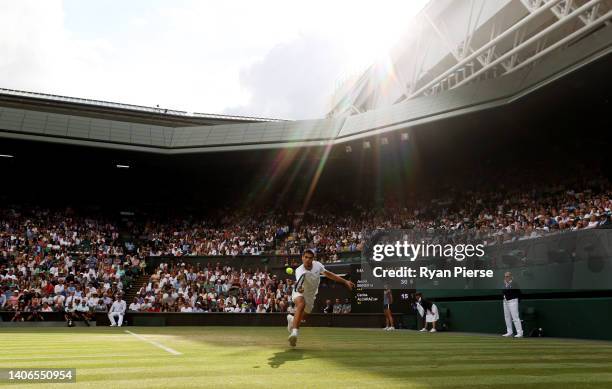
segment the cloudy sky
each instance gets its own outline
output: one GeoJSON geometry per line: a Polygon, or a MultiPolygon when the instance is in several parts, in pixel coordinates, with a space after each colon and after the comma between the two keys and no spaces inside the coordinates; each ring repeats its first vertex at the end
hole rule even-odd
{"type": "Polygon", "coordinates": [[[119,102],[184,110],[193,112],[233,114],[298,119],[321,117],[329,110],[329,98],[340,81],[358,72],[384,54],[406,28],[412,16],[422,8],[426,0],[329,1],[245,0],[224,1],[184,0],[95,0],[0,0],[0,87],[119,102]]]}

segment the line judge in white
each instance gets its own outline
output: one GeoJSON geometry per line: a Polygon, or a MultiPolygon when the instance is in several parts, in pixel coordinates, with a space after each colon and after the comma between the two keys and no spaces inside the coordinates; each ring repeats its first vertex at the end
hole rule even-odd
{"type": "Polygon", "coordinates": [[[513,323],[516,330],[515,338],[523,338],[523,332],[522,325],[519,314],[519,300],[521,296],[521,291],[519,287],[518,282],[514,281],[511,272],[506,272],[504,276],[503,303],[504,317],[507,329],[506,333],[502,336],[507,337],[511,337],[513,334],[513,329],[512,325],[513,323]]]}
{"type": "Polygon", "coordinates": [[[123,318],[126,310],[126,302],[122,299],[120,294],[117,294],[113,303],[109,311],[108,316],[111,323],[110,326],[113,327],[117,326],[121,327],[123,322],[123,318]],[[115,318],[118,318],[118,324],[115,320],[115,318]]]}
{"type": "Polygon", "coordinates": [[[306,249],[302,255],[302,260],[303,264],[296,269],[295,273],[296,281],[292,295],[292,300],[295,305],[295,315],[288,314],[287,317],[288,324],[287,328],[290,333],[288,340],[293,348],[297,342],[299,328],[303,318],[312,311],[320,283],[320,277],[324,276],[330,279],[343,284],[351,291],[355,286],[352,282],[326,270],[324,266],[319,262],[314,260],[315,256],[315,251],[311,249],[306,249]]]}

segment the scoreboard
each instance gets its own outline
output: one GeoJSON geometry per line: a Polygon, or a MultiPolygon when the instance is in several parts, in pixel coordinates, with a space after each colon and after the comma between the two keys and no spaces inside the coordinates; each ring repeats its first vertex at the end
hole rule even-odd
{"type": "MultiPolygon", "coordinates": [[[[352,293],[342,287],[334,287],[328,282],[328,289],[336,289],[335,295],[339,298],[344,298],[348,297],[351,300],[353,313],[383,313],[383,289],[374,289],[369,286],[371,285],[364,274],[361,263],[355,263],[351,264],[326,264],[327,269],[352,281],[357,286],[352,293]],[[340,288],[344,290],[343,296],[339,296],[340,288]]],[[[414,300],[415,289],[392,289],[393,302],[391,306],[392,313],[412,313],[414,300]]],[[[322,304],[328,298],[333,299],[329,293],[325,293],[321,294],[324,290],[320,288],[319,304],[322,304]]]]}

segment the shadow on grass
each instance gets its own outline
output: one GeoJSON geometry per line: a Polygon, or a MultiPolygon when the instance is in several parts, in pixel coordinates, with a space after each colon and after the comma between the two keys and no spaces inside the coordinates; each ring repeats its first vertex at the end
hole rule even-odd
{"type": "MultiPolygon", "coordinates": [[[[289,349],[286,342],[286,333],[281,329],[269,327],[222,327],[190,328],[168,327],[149,329],[136,329],[137,334],[171,336],[159,342],[171,346],[173,337],[180,338],[193,344],[202,344],[205,351],[208,346],[221,347],[227,362],[235,357],[244,357],[254,348],[266,350],[264,355],[270,368],[284,370],[307,360],[321,361],[337,368],[384,378],[391,378],[409,384],[430,387],[446,386],[470,388],[477,384],[493,386],[508,380],[520,380],[519,386],[536,388],[609,387],[606,374],[612,374],[609,362],[612,355],[612,342],[594,344],[590,342],[573,341],[560,344],[558,340],[539,339],[535,342],[528,339],[518,342],[511,342],[495,337],[459,337],[442,334],[431,336],[410,332],[395,332],[344,330],[320,328],[304,330],[299,348],[289,349]],[[563,374],[569,375],[567,381],[556,382],[552,381],[543,382],[548,377],[557,377],[563,374]],[[585,380],[584,385],[576,386],[572,380],[585,380]],[[559,361],[578,365],[566,366],[555,363],[559,361]],[[519,364],[510,369],[506,366],[519,364]]],[[[266,360],[255,358],[259,363],[266,360]]],[[[257,364],[254,369],[264,367],[257,364]]]]}
{"type": "Polygon", "coordinates": [[[278,352],[272,355],[268,360],[269,366],[273,368],[277,368],[287,362],[298,361],[304,359],[304,351],[300,349],[289,349],[284,351],[278,352]]]}

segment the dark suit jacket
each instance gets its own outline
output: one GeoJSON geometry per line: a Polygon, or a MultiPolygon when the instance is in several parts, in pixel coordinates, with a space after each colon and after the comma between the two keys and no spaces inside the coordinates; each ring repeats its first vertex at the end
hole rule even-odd
{"type": "Polygon", "coordinates": [[[521,291],[517,282],[513,280],[508,287],[504,284],[504,286],[502,293],[506,300],[510,300],[518,298],[522,297],[521,296],[521,291]]]}

